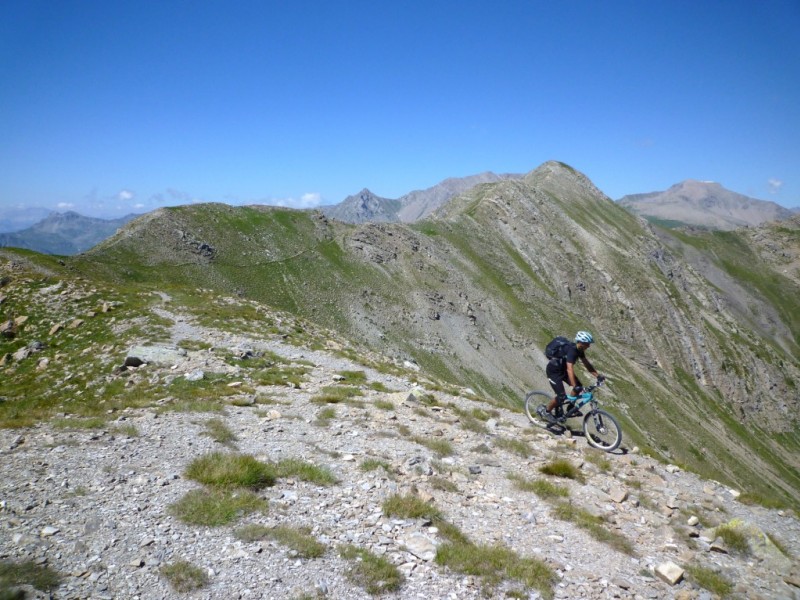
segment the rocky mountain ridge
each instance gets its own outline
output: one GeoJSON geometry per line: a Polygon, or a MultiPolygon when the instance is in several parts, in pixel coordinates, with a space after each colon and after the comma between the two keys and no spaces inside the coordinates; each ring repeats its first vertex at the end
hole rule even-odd
{"type": "Polygon", "coordinates": [[[480,184],[497,182],[509,179],[519,179],[522,175],[510,174],[496,174],[489,171],[471,176],[448,178],[429,188],[412,191],[396,199],[378,197],[366,188],[357,194],[348,197],[339,204],[320,207],[321,212],[329,217],[350,223],[381,222],[394,222],[413,223],[428,216],[449,201],[452,197],[465,192],[480,184]]]}
{"type": "Polygon", "coordinates": [[[674,185],[665,191],[627,195],[617,200],[619,204],[637,214],[660,223],[672,226],[683,225],[706,227],[712,229],[729,230],[786,219],[792,216],[793,212],[773,202],[756,199],[728,190],[716,182],[700,181],[689,179],[674,185]]]}
{"type": "MultiPolygon", "coordinates": [[[[159,290],[136,296],[58,271],[56,262],[35,264],[7,257],[2,264],[4,302],[27,307],[16,338],[30,352],[0,366],[7,381],[33,368],[49,383],[41,395],[61,398],[56,418],[23,428],[0,429],[0,583],[16,565],[36,565],[53,576],[38,589],[16,580],[31,597],[164,599],[196,585],[191,597],[356,599],[378,594],[390,598],[649,598],[704,599],[714,597],[776,599],[800,597],[800,521],[794,512],[744,504],[738,491],[641,454],[627,439],[618,453],[606,455],[590,449],[580,437],[557,436],[530,425],[522,412],[429,378],[413,362],[397,363],[351,344],[334,333],[247,299],[196,289],[194,303],[159,290]],[[255,493],[264,504],[214,526],[187,523],[175,507],[205,488],[191,477],[191,464],[212,454],[247,455],[263,462],[296,461],[333,474],[333,481],[316,482],[299,475],[284,477],[255,493]],[[447,560],[453,526],[468,538],[474,563],[468,569],[447,560]],[[530,571],[505,570],[502,560],[481,571],[477,557],[489,552],[494,557],[522,556],[541,576],[529,581],[530,571]],[[398,515],[392,507],[399,498],[442,511],[442,519],[398,515]],[[381,558],[388,566],[374,582],[344,550],[355,546],[369,562],[381,558]],[[289,529],[314,539],[314,555],[268,534],[289,529]],[[108,391],[126,389],[122,402],[108,391]],[[170,577],[176,565],[186,578],[170,577]]],[[[37,405],[12,395],[0,404],[0,417],[9,418],[12,402],[24,403],[28,417],[37,405]]]]}

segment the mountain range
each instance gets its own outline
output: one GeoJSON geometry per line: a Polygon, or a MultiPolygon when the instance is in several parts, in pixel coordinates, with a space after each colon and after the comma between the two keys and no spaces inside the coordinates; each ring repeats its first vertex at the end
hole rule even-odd
{"type": "Polygon", "coordinates": [[[73,211],[63,213],[53,212],[37,223],[23,230],[7,233],[0,233],[0,247],[17,247],[55,255],[70,255],[79,253],[89,249],[115,233],[121,226],[138,216],[133,214],[117,219],[102,219],[83,216],[73,211]]]}
{"type": "MultiPolygon", "coordinates": [[[[667,191],[628,195],[618,200],[619,205],[661,227],[700,227],[715,230],[729,230],[788,218],[800,209],[787,209],[772,202],[751,198],[726,189],[718,183],[687,180],[670,187],[667,191]]],[[[379,197],[366,188],[336,204],[317,207],[325,216],[349,223],[413,223],[430,215],[454,197],[480,185],[523,178],[518,174],[498,174],[486,172],[475,175],[446,179],[429,188],[410,192],[397,199],[379,197]]],[[[119,227],[137,216],[133,215],[111,220],[84,217],[74,212],[42,214],[33,210],[28,212],[12,211],[0,216],[0,232],[0,246],[14,246],[51,254],[68,255],[84,251],[113,234],[119,227]],[[36,221],[25,229],[18,224],[36,221]]]]}
{"type": "Polygon", "coordinates": [[[470,387],[481,394],[514,405],[526,389],[547,387],[542,349],[551,337],[581,329],[593,330],[597,338],[597,363],[614,377],[612,404],[622,417],[626,434],[648,451],[692,467],[718,479],[742,482],[766,495],[795,498],[800,490],[798,422],[800,403],[795,382],[800,379],[800,285],[798,281],[798,218],[736,232],[655,230],[606,197],[585,176],[567,165],[550,161],[521,178],[476,186],[415,223],[345,223],[311,211],[209,204],[159,209],[130,222],[111,238],[65,262],[71,272],[139,290],[209,290],[252,299],[312,321],[399,360],[411,360],[439,378],[470,387]]]}

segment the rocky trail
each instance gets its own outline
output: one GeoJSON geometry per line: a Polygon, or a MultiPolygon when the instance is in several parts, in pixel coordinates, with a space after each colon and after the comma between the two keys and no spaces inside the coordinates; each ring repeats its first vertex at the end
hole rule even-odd
{"type": "Polygon", "coordinates": [[[735,491],[639,453],[629,446],[609,456],[591,449],[581,437],[556,436],[530,425],[523,413],[476,400],[467,392],[444,391],[417,379],[413,366],[386,373],[329,349],[316,351],[286,344],[277,334],[260,338],[204,328],[166,305],[159,309],[161,318],[171,321],[172,344],[134,348],[127,354],[145,361],[138,367],[114,368],[134,389],[137,381],[169,383],[179,378],[221,377],[230,391],[222,413],[171,411],[168,394],[156,407],[124,409],[99,429],[71,428],[67,417],[25,429],[0,429],[0,560],[45,565],[61,575],[61,584],[49,593],[26,586],[30,598],[175,598],[352,599],[370,597],[338,549],[349,544],[386,559],[403,574],[400,587],[381,596],[391,598],[459,599],[497,597],[712,599],[715,595],[690,574],[710,571],[731,584],[729,598],[800,599],[800,522],[794,513],[741,504],[735,491]],[[263,461],[294,459],[326,468],[337,480],[325,486],[294,477],[283,478],[257,492],[269,509],[242,515],[231,524],[213,527],[185,524],[169,508],[201,485],[186,476],[187,465],[210,452],[239,452],[263,461]],[[425,518],[401,518],[385,514],[384,502],[397,496],[413,496],[433,505],[475,544],[501,546],[544,562],[554,573],[552,591],[528,589],[513,580],[491,585],[479,577],[437,563],[435,550],[445,541],[438,526],[425,518]],[[604,520],[602,525],[631,548],[626,552],[597,539],[579,523],[561,518],[553,503],[518,484],[543,479],[568,490],[568,503],[604,520]],[[319,558],[305,558],[278,541],[242,539],[235,531],[248,524],[302,528],[326,548],[319,558]],[[263,385],[252,381],[245,361],[267,354],[306,371],[299,385],[263,385]],[[207,575],[206,585],[184,595],[172,588],[162,569],[183,560],[207,575]],[[358,395],[337,403],[319,402],[324,389],[342,384],[359,371],[358,395]],[[748,537],[745,552],[728,547],[716,528],[727,524],[748,537]],[[553,477],[539,469],[561,458],[575,466],[578,478],[553,477]],[[225,445],[208,434],[213,419],[236,437],[225,445]],[[188,339],[211,347],[184,351],[177,344],[188,339]],[[241,357],[242,366],[221,358],[231,353],[241,357]]]}

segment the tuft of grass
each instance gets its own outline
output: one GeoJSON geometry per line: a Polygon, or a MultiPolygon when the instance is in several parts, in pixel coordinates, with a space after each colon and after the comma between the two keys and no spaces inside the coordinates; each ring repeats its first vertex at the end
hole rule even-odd
{"type": "Polygon", "coordinates": [[[479,577],[488,586],[495,587],[507,579],[517,580],[529,588],[537,589],[546,598],[553,598],[552,587],[555,581],[555,575],[552,569],[540,560],[522,557],[506,547],[494,545],[477,545],[469,543],[446,543],[439,546],[435,559],[437,564],[443,565],[463,574],[479,577]]]}
{"type": "Polygon", "coordinates": [[[394,404],[390,401],[386,400],[377,400],[374,402],[374,406],[382,410],[394,410],[395,408],[394,404]]]}
{"type": "Polygon", "coordinates": [[[388,462],[377,459],[372,458],[368,458],[363,461],[360,465],[360,470],[364,472],[374,471],[381,468],[387,473],[391,473],[392,471],[391,466],[388,462]]]}
{"type": "Polygon", "coordinates": [[[547,475],[574,480],[580,482],[584,482],[584,478],[577,467],[566,459],[556,459],[539,468],[540,473],[547,475]]]}
{"type": "Polygon", "coordinates": [[[161,567],[160,573],[168,582],[175,591],[182,593],[191,592],[200,589],[208,584],[209,580],[206,572],[198,567],[184,560],[180,560],[161,567]]]}
{"type": "Polygon", "coordinates": [[[32,561],[16,562],[5,560],[0,561],[0,590],[16,586],[29,585],[42,592],[52,591],[59,587],[61,583],[61,577],[57,572],[46,566],[40,565],[32,561]]]}
{"type": "Polygon", "coordinates": [[[375,381],[369,383],[367,387],[370,389],[378,392],[387,393],[391,391],[386,385],[381,382],[375,381]]]}
{"type": "Polygon", "coordinates": [[[496,446],[525,458],[529,457],[532,453],[530,446],[526,441],[519,439],[510,439],[499,437],[495,441],[496,446]]]}
{"type": "Polygon", "coordinates": [[[455,493],[459,492],[459,488],[455,483],[448,479],[441,477],[433,476],[435,477],[430,477],[428,481],[433,489],[455,493]]]}
{"type": "Polygon", "coordinates": [[[364,549],[351,545],[345,545],[339,551],[341,556],[346,559],[352,561],[351,567],[347,574],[348,578],[354,583],[364,587],[369,594],[377,595],[398,590],[404,581],[403,575],[394,565],[384,558],[364,549]]]}
{"type": "Polygon", "coordinates": [[[585,459],[596,466],[603,473],[607,473],[611,470],[612,464],[610,460],[604,454],[596,450],[594,450],[589,452],[585,453],[585,459]]]}
{"type": "Polygon", "coordinates": [[[464,415],[459,417],[459,423],[462,429],[476,433],[483,434],[488,433],[488,428],[483,422],[470,415],[464,415]]]}
{"type": "Polygon", "coordinates": [[[635,550],[633,544],[628,540],[610,529],[608,524],[603,518],[596,516],[581,508],[569,502],[560,501],[553,504],[555,516],[559,519],[570,522],[587,531],[592,537],[618,551],[630,556],[635,556],[635,550]]]}
{"type": "Polygon", "coordinates": [[[770,509],[779,510],[788,508],[787,504],[779,498],[775,496],[766,496],[762,494],[751,492],[743,492],[738,498],[738,502],[748,505],[758,505],[770,509]]]}
{"type": "Polygon", "coordinates": [[[53,427],[60,429],[82,430],[87,429],[103,429],[108,425],[108,421],[104,418],[100,417],[93,417],[89,418],[61,418],[51,421],[53,427]]]}
{"type": "Polygon", "coordinates": [[[419,436],[415,436],[410,439],[415,442],[428,448],[439,456],[452,456],[455,452],[453,446],[448,440],[439,438],[427,438],[419,436]]]}
{"type": "Polygon", "coordinates": [[[276,476],[281,478],[294,477],[307,482],[323,486],[328,486],[338,483],[338,479],[333,474],[330,470],[298,459],[289,458],[281,461],[274,465],[275,472],[276,476]]]}
{"type": "Polygon", "coordinates": [[[336,404],[351,401],[353,397],[363,396],[363,392],[358,388],[350,386],[343,386],[335,385],[323,387],[320,393],[310,399],[311,403],[324,404],[336,404]]]}
{"type": "Polygon", "coordinates": [[[366,384],[367,380],[366,372],[362,371],[343,370],[336,373],[342,378],[341,382],[346,384],[353,385],[361,385],[366,384]]]}
{"type": "Polygon", "coordinates": [[[529,480],[513,474],[508,476],[514,483],[516,488],[525,491],[529,491],[534,493],[539,497],[546,500],[552,499],[569,497],[569,490],[565,487],[554,484],[545,479],[529,480]]]}
{"type": "Polygon", "coordinates": [[[699,586],[705,589],[723,599],[729,596],[733,591],[734,587],[732,583],[723,576],[709,568],[696,565],[687,565],[684,567],[690,579],[699,586]]]}
{"type": "Polygon", "coordinates": [[[202,434],[212,438],[214,441],[227,446],[232,446],[237,439],[236,435],[229,429],[221,419],[217,418],[212,418],[204,423],[206,430],[202,432],[202,434]]]}
{"type": "Polygon", "coordinates": [[[202,488],[188,492],[177,502],[171,505],[169,509],[170,513],[187,524],[214,527],[228,524],[240,517],[256,511],[267,512],[268,503],[249,490],[208,489],[202,488]]]}
{"type": "Polygon", "coordinates": [[[331,407],[323,407],[317,414],[314,424],[321,427],[327,427],[330,425],[330,421],[336,417],[336,412],[335,408],[331,407]]]}
{"type": "Polygon", "coordinates": [[[442,518],[440,510],[435,506],[413,495],[401,495],[395,494],[386,499],[382,505],[383,511],[386,516],[408,519],[427,518],[433,520],[442,518]]]}
{"type": "Polygon", "coordinates": [[[224,489],[238,488],[259,489],[273,485],[277,476],[275,466],[257,461],[253,456],[231,453],[212,452],[196,459],[188,466],[185,473],[188,478],[213,487],[224,489]]]}
{"type": "Polygon", "coordinates": [[[720,537],[728,548],[743,555],[749,555],[751,551],[747,536],[735,527],[727,524],[721,526],[716,529],[716,535],[720,537]]]}
{"type": "Polygon", "coordinates": [[[250,524],[234,530],[234,537],[243,541],[251,542],[263,540],[273,540],[286,546],[297,556],[301,558],[317,558],[323,555],[327,549],[325,545],[317,541],[306,528],[297,528],[286,526],[268,527],[257,524],[250,524]]]}
{"type": "Polygon", "coordinates": [[[108,430],[114,434],[127,436],[128,437],[139,437],[139,432],[135,425],[128,423],[120,425],[115,425],[108,430]]]}

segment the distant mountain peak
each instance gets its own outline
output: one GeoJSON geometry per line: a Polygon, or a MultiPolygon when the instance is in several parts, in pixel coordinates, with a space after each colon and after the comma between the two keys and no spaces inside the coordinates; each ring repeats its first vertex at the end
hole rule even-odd
{"type": "Polygon", "coordinates": [[[746,226],[756,226],[766,222],[787,219],[793,212],[773,202],[755,199],[727,189],[718,182],[687,179],[671,186],[666,191],[627,195],[618,200],[623,207],[650,220],[675,224],[684,224],[722,230],[730,230],[746,226]]]}

